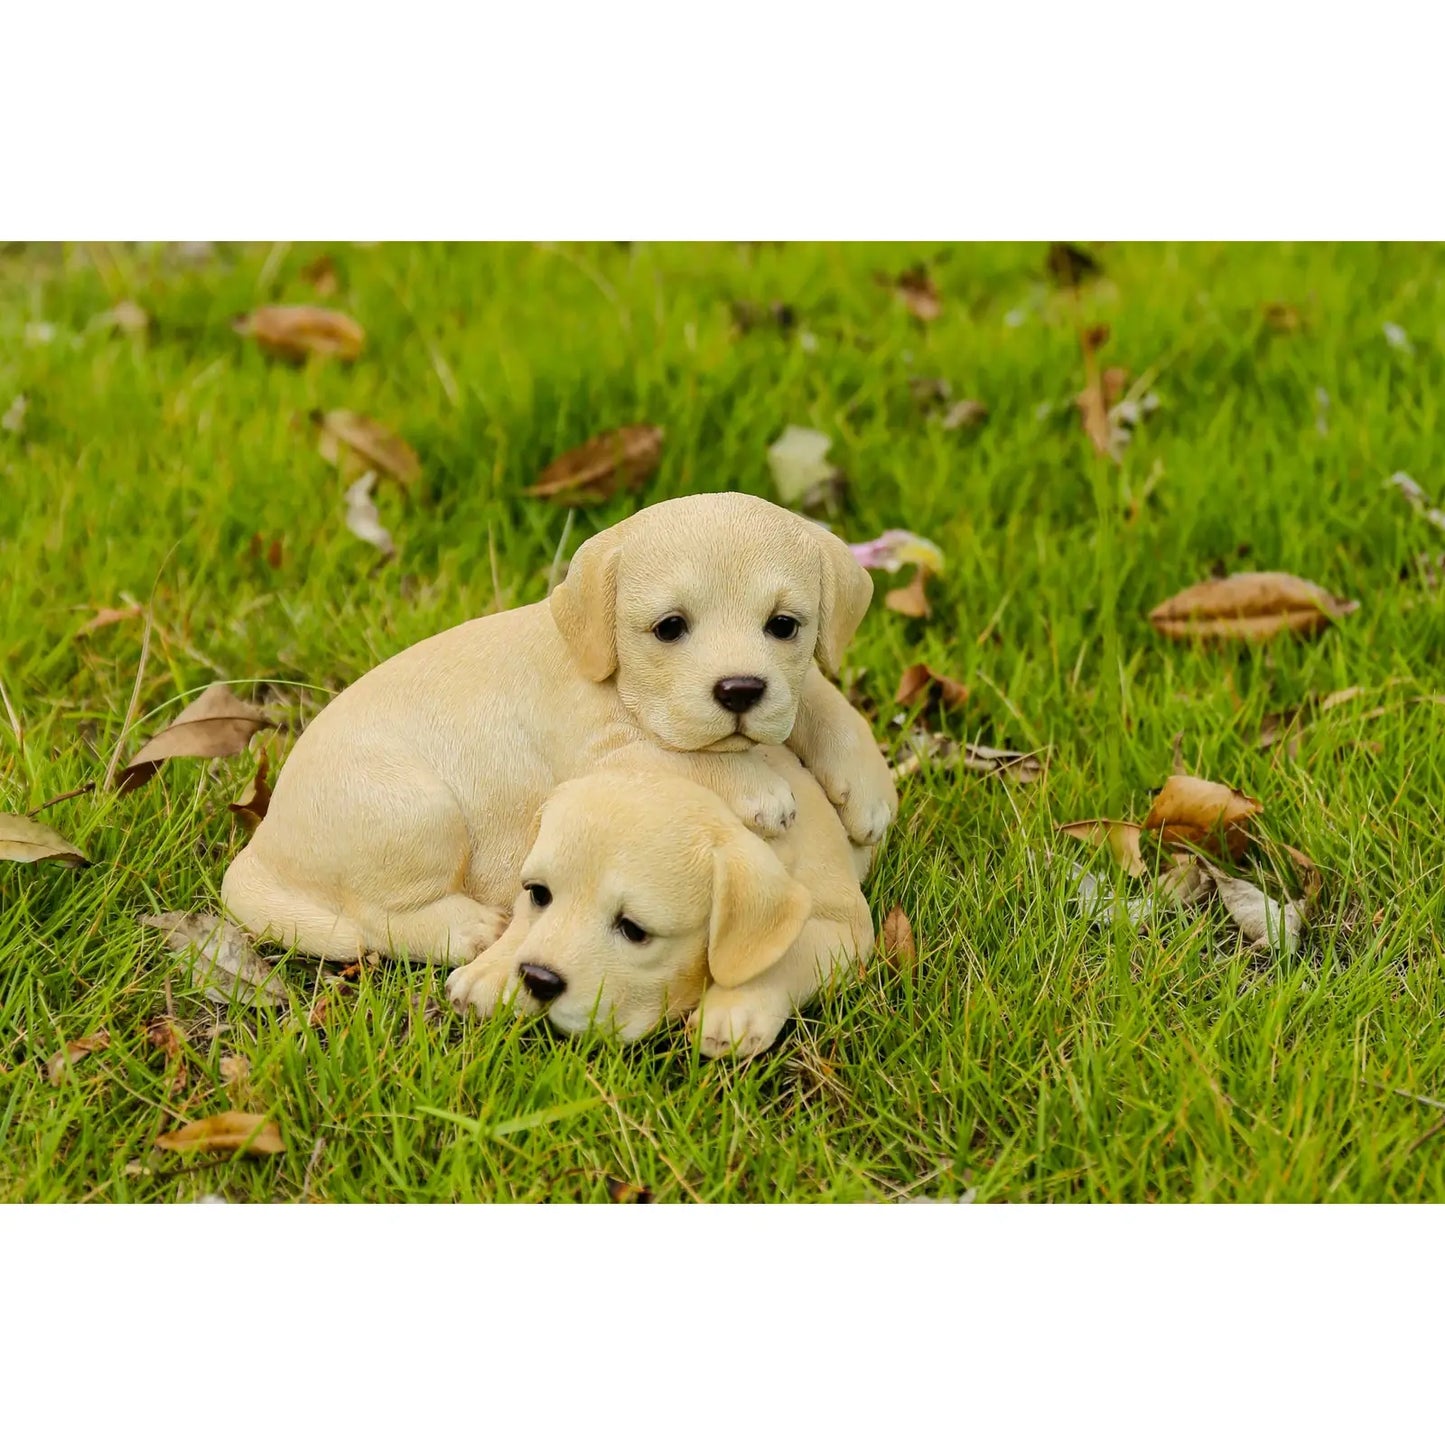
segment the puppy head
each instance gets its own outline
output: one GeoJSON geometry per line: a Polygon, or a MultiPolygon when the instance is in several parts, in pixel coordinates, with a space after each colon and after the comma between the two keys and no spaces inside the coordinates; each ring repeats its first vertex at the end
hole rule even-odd
{"type": "Polygon", "coordinates": [[[567,1034],[595,1028],[631,1042],[661,1021],[696,1006],[709,977],[725,987],[739,985],[773,965],[796,939],[811,909],[811,895],[790,878],[770,848],[748,832],[714,794],[671,774],[602,773],[560,785],[541,810],[537,836],[523,865],[523,884],[506,937],[517,980],[509,993],[518,1012],[544,1013],[567,1034]]]}
{"type": "Polygon", "coordinates": [[[554,620],[584,674],[597,682],[615,676],[620,699],[642,726],[667,746],[680,750],[744,747],[754,742],[783,743],[793,730],[800,691],[813,658],[834,673],[872,597],[872,580],[841,540],[814,523],[763,500],[736,492],[686,497],[656,504],[584,543],[550,601],[554,620]]]}

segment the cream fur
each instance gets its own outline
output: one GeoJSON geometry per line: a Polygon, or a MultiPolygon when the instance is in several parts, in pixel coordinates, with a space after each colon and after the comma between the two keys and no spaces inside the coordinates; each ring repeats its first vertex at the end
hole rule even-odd
{"type": "Polygon", "coordinates": [[[473,620],[419,643],[370,671],[328,705],[299,738],[276,782],[267,816],[228,870],[221,888],[226,909],[251,931],[324,958],[353,958],[368,951],[465,963],[497,940],[506,925],[535,813],[557,784],[612,764],[667,768],[713,791],[764,837],[783,833],[795,815],[794,793],[755,744],[786,742],[812,771],[857,844],[873,845],[896,814],[896,792],[867,724],[823,676],[814,659],[834,665],[868,605],[872,583],[841,542],[816,525],[760,499],[728,493],[681,498],[647,508],[584,544],[551,601],[473,620]],[[757,707],[737,719],[712,699],[717,679],[745,674],[764,678],[768,688],[757,707]],[[664,644],[649,629],[670,611],[687,616],[687,636],[664,644]],[[763,625],[779,609],[799,620],[799,634],[786,642],[765,634],[763,625]]]}
{"type": "Polygon", "coordinates": [[[857,878],[867,869],[867,849],[855,851],[823,792],[789,751],[769,746],[766,759],[790,782],[798,805],[797,821],[769,845],[754,837],[714,794],[676,775],[612,768],[560,785],[541,810],[509,926],[497,943],[449,977],[448,992],[456,1008],[485,1016],[506,1005],[523,1014],[544,1013],[568,1034],[591,1029],[634,1040],[665,1018],[689,1013],[704,1055],[755,1054],[772,1044],[787,1017],[834,973],[871,950],[874,930],[857,878]],[[521,984],[521,965],[540,965],[565,980],[565,991],[547,1003],[532,997],[521,984]],[[645,943],[630,941],[617,926],[624,916],[648,933],[645,943]],[[541,885],[551,896],[539,907],[527,888],[541,885]]]}

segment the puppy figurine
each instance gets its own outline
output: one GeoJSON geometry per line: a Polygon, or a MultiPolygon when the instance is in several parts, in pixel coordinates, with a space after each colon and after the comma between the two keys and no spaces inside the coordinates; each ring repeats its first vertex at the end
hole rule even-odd
{"type": "Polygon", "coordinates": [[[373,669],[330,703],[301,735],[276,781],[267,816],[225,874],[221,896],[228,911],[251,931],[320,958],[351,959],[368,952],[467,963],[501,936],[527,848],[529,822],[557,784],[613,763],[669,768],[713,792],[763,836],[777,836],[795,817],[794,793],[756,745],[785,743],[812,771],[857,844],[876,845],[896,813],[896,791],[868,725],[821,673],[818,662],[834,671],[871,598],[872,581],[842,541],[801,517],[751,496],[721,492],[658,503],[584,543],[549,601],[475,619],[417,644],[373,669]]]}
{"type": "Polygon", "coordinates": [[[872,850],[851,847],[836,813],[797,758],[783,748],[765,748],[765,756],[791,784],[798,810],[794,826],[769,845],[750,833],[716,795],[677,775],[608,769],[564,783],[554,791],[537,816],[510,925],[495,944],[448,979],[448,995],[459,1010],[473,1009],[483,1017],[506,1005],[525,1015],[543,1013],[564,1033],[595,1029],[628,1041],[689,1010],[704,1055],[752,1055],[772,1045],[787,1017],[833,973],[871,950],[874,928],[859,883],[872,850]]]}

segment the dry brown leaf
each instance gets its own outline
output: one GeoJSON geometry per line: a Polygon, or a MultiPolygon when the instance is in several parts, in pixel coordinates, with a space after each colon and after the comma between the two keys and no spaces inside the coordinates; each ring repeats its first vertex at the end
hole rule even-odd
{"type": "Polygon", "coordinates": [[[1100,264],[1092,254],[1085,250],[1067,243],[1052,243],[1049,247],[1046,258],[1046,270],[1059,285],[1077,287],[1083,280],[1102,273],[1100,264]]]}
{"type": "Polygon", "coordinates": [[[248,1081],[250,1074],[249,1060],[239,1055],[226,1055],[220,1060],[219,1069],[222,1084],[226,1087],[243,1085],[248,1081]]]}
{"type": "Polygon", "coordinates": [[[1117,863],[1133,877],[1142,877],[1149,871],[1140,852],[1140,837],[1141,825],[1108,819],[1093,819],[1059,825],[1058,831],[1095,847],[1107,847],[1117,863]]]}
{"type": "Polygon", "coordinates": [[[980,425],[987,419],[989,412],[986,404],[974,399],[962,399],[952,405],[942,420],[942,429],[953,430],[980,425]]]}
{"type": "Polygon", "coordinates": [[[1154,608],[1148,619],[1162,635],[1177,639],[1222,638],[1261,642],[1287,630],[1309,636],[1358,609],[1359,603],[1336,598],[1314,583],[1280,572],[1246,572],[1209,580],[1192,586],[1154,608]]]}
{"type": "Polygon", "coordinates": [[[251,560],[258,562],[264,559],[269,567],[274,570],[279,569],[283,563],[283,537],[278,535],[268,545],[261,533],[254,533],[251,537],[248,550],[251,560]]]}
{"type": "Polygon", "coordinates": [[[227,805],[229,810],[238,815],[249,830],[253,830],[266,815],[271,795],[271,790],[268,783],[269,757],[263,750],[259,755],[255,773],[238,798],[227,805]]]}
{"type": "Polygon", "coordinates": [[[1156,883],[1157,892],[1168,902],[1179,908],[1185,908],[1201,901],[1213,891],[1213,881],[1197,859],[1191,856],[1186,856],[1167,871],[1160,875],[1156,883]]]}
{"type": "Polygon", "coordinates": [[[936,704],[945,709],[962,707],[968,700],[969,690],[965,685],[948,676],[935,672],[926,664],[920,662],[909,666],[901,675],[894,701],[901,706],[908,707],[921,698],[929,705],[936,704]]]}
{"type": "Polygon", "coordinates": [[[883,960],[897,970],[911,971],[916,964],[917,954],[911,922],[901,905],[894,905],[884,919],[879,939],[879,950],[883,960]]]}
{"type": "Polygon", "coordinates": [[[368,471],[348,488],[345,494],[347,528],[352,534],[375,547],[382,555],[383,560],[390,560],[396,556],[396,546],[388,530],[381,524],[380,516],[371,495],[378,478],[376,471],[368,471]]]}
{"type": "Polygon", "coordinates": [[[59,832],[34,818],[22,815],[0,814],[0,860],[27,863],[53,861],[72,869],[88,866],[89,859],[59,832]]]}
{"type": "Polygon", "coordinates": [[[333,295],[338,291],[339,283],[333,259],[329,254],[322,254],[303,266],[299,273],[300,279],[312,288],[317,294],[323,297],[333,295]]]}
{"type": "Polygon", "coordinates": [[[1273,953],[1291,954],[1296,951],[1305,922],[1304,913],[1299,903],[1291,900],[1281,904],[1247,881],[1227,875],[1204,859],[1202,865],[1214,882],[1215,890],[1231,917],[1252,946],[1266,947],[1273,953]]]}
{"type": "Polygon", "coordinates": [[[1288,334],[1298,331],[1302,325],[1302,318],[1296,307],[1283,302],[1275,301],[1266,304],[1262,309],[1265,322],[1270,329],[1280,333],[1288,334]]]}
{"type": "Polygon", "coordinates": [[[299,362],[312,355],[354,360],[360,355],[365,343],[365,332],[355,320],[343,313],[313,306],[265,306],[239,319],[233,324],[240,334],[253,338],[264,351],[285,360],[299,362]]]}
{"type": "Polygon", "coordinates": [[[896,291],[914,317],[925,323],[936,320],[941,313],[941,298],[925,266],[919,264],[899,274],[895,282],[896,291]]]}
{"type": "Polygon", "coordinates": [[[523,494],[571,506],[601,503],[625,490],[638,490],[660,464],[664,430],[659,427],[643,424],[624,427],[597,437],[554,460],[523,494]]]}
{"type": "Polygon", "coordinates": [[[142,917],[139,922],[162,933],[168,947],[186,962],[193,986],[203,989],[206,997],[216,1002],[246,1004],[256,1007],[274,1007],[287,1001],[286,991],[274,968],[256,954],[245,935],[235,925],[210,914],[169,913],[142,917]]]}
{"type": "Polygon", "coordinates": [[[629,1182],[609,1176],[606,1180],[606,1188],[610,1202],[621,1204],[650,1204],[653,1200],[653,1192],[646,1186],[629,1182]]]}
{"type": "Polygon", "coordinates": [[[161,1051],[167,1059],[174,1058],[184,1050],[185,1037],[173,1018],[167,1015],[152,1018],[147,1025],[146,1036],[148,1044],[154,1049],[161,1051]]]}
{"type": "Polygon", "coordinates": [[[223,683],[208,686],[171,724],[142,747],[116,778],[119,793],[129,793],[150,779],[165,760],[172,758],[216,758],[236,755],[242,751],[255,733],[270,724],[264,713],[254,705],[239,698],[223,683]]]}
{"type": "Polygon", "coordinates": [[[120,608],[107,607],[98,609],[95,614],[76,629],[75,637],[85,636],[120,622],[143,615],[144,609],[140,603],[130,603],[120,608]]]}
{"type": "Polygon", "coordinates": [[[109,329],[132,335],[145,333],[150,325],[150,316],[134,300],[124,299],[108,310],[94,317],[89,324],[90,329],[109,329]]]}
{"type": "Polygon", "coordinates": [[[373,468],[394,478],[405,485],[416,483],[421,477],[421,464],[414,450],[401,437],[370,417],[346,410],[318,411],[311,412],[311,420],[319,428],[318,449],[325,460],[337,466],[344,466],[350,461],[358,471],[373,468]]]}
{"type": "Polygon", "coordinates": [[[928,574],[924,568],[916,567],[912,580],[906,586],[891,590],[884,596],[884,603],[887,608],[910,618],[925,619],[931,616],[931,608],[925,589],[928,574]]]}
{"type": "Polygon", "coordinates": [[[72,1064],[92,1053],[109,1047],[110,1039],[108,1032],[103,1029],[93,1035],[66,1042],[48,1061],[46,1070],[49,1083],[56,1086],[67,1075],[72,1064]]]}
{"type": "Polygon", "coordinates": [[[1157,832],[1164,846],[1186,845],[1238,860],[1249,845],[1248,821],[1262,813],[1261,804],[1233,788],[1189,775],[1172,775],[1158,792],[1142,827],[1146,832],[1157,832]]]}
{"type": "Polygon", "coordinates": [[[1317,864],[1305,852],[1286,844],[1279,845],[1294,863],[1302,893],[1298,906],[1303,916],[1307,917],[1312,910],[1322,888],[1322,874],[1317,864]]]}
{"type": "Polygon", "coordinates": [[[155,1146],[161,1149],[182,1152],[196,1150],[263,1155],[272,1155],[284,1152],[285,1146],[278,1126],[262,1115],[232,1111],[227,1111],[197,1121],[155,1139],[155,1146]]]}
{"type": "Polygon", "coordinates": [[[1085,370],[1085,386],[1075,399],[1084,429],[1099,456],[1110,456],[1113,434],[1109,416],[1110,403],[1106,373],[1101,372],[1098,361],[1098,353],[1109,339],[1109,327],[1102,325],[1083,330],[1079,335],[1085,370]]]}

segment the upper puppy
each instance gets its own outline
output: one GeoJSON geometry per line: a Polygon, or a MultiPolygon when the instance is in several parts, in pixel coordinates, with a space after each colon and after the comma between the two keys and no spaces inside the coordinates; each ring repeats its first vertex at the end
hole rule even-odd
{"type": "Polygon", "coordinates": [[[681,498],[648,508],[583,544],[550,601],[470,621],[416,645],[370,671],[326,707],[299,739],[276,782],[268,814],[222,881],[226,908],[251,930],[321,957],[350,958],[368,951],[467,962],[499,937],[517,889],[530,821],[556,784],[611,762],[669,766],[715,793],[765,837],[786,829],[796,810],[791,788],[753,746],[784,741],[812,771],[857,843],[876,844],[897,811],[892,779],[867,725],[817,667],[835,669],[871,598],[872,582],[841,541],[812,523],[758,498],[725,492],[681,498]]]}

